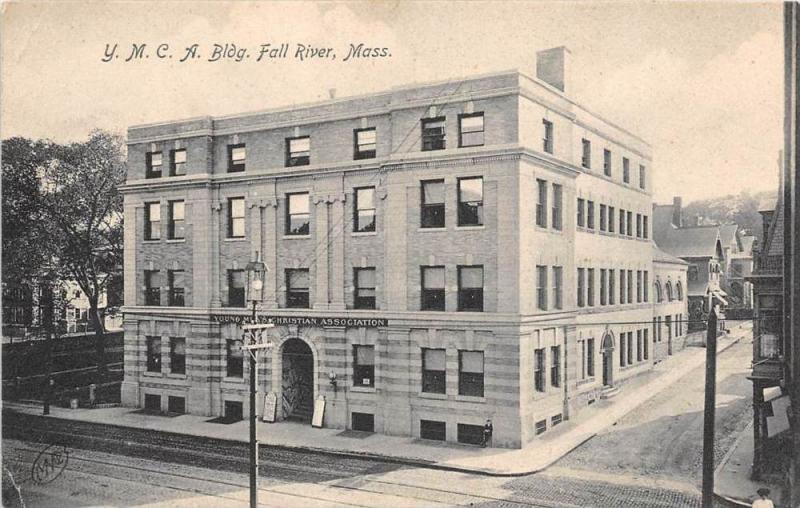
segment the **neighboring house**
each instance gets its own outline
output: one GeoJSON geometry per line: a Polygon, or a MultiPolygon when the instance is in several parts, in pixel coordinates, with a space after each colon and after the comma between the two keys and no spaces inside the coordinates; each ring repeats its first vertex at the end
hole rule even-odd
{"type": "Polygon", "coordinates": [[[745,235],[739,235],[738,240],[739,240],[740,250],[731,254],[730,260],[727,264],[727,270],[725,279],[727,284],[727,291],[729,295],[729,301],[732,307],[738,307],[748,309],[752,309],[753,305],[753,293],[752,284],[748,279],[753,270],[753,245],[755,240],[755,236],[745,235]]]}
{"type": "MultiPolygon", "coordinates": [[[[702,322],[706,319],[712,305],[716,308],[719,316],[724,308],[728,306],[727,294],[721,287],[723,265],[725,258],[720,232],[720,225],[684,226],[682,220],[681,199],[676,197],[671,205],[654,205],[654,241],[662,250],[689,263],[687,275],[688,283],[689,315],[693,330],[702,327],[702,322]]],[[[719,320],[720,329],[724,326],[723,321],[719,320]]]]}
{"type": "Polygon", "coordinates": [[[657,361],[682,349],[684,344],[683,339],[688,330],[687,322],[688,316],[687,275],[689,263],[663,251],[653,244],[653,265],[654,269],[653,296],[654,307],[653,330],[654,353],[657,361]]]}
{"type": "Polygon", "coordinates": [[[393,89],[388,91],[266,111],[135,126],[128,129],[128,181],[123,187],[125,218],[125,369],[122,404],[159,411],[238,418],[249,412],[248,363],[239,345],[242,322],[250,319],[244,267],[259,254],[268,267],[258,319],[276,324],[268,333],[273,349],[261,356],[259,393],[277,399],[276,419],[310,421],[314,401],[325,397],[324,426],[473,444],[479,443],[487,418],[494,423],[493,445],[518,448],[654,365],[653,317],[685,314],[677,286],[685,284],[685,265],[654,256],[651,236],[652,182],[651,147],[637,136],[589,112],[569,98],[567,49],[556,48],[539,53],[536,78],[516,70],[393,89]],[[661,282],[676,284],[673,300],[655,304],[650,296],[657,268],[661,282]]]}
{"type": "Polygon", "coordinates": [[[784,219],[783,193],[779,192],[776,204],[760,211],[763,224],[763,237],[753,250],[754,270],[748,279],[753,285],[753,308],[754,312],[752,372],[749,378],[753,383],[753,421],[754,443],[753,478],[760,478],[765,471],[769,457],[774,456],[779,443],[772,438],[788,426],[785,409],[788,397],[776,398],[785,379],[784,362],[785,345],[783,324],[784,318],[783,291],[784,219]]]}

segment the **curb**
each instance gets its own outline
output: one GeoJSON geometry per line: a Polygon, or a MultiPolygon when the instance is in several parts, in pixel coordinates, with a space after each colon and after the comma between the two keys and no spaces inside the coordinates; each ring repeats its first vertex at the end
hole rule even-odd
{"type": "MultiPolygon", "coordinates": [[[[648,397],[611,420],[607,425],[597,429],[578,442],[567,447],[562,453],[543,464],[527,470],[503,472],[472,467],[455,466],[444,463],[406,457],[389,456],[374,453],[322,448],[311,446],[278,444],[272,443],[259,443],[259,447],[287,450],[297,452],[322,454],[330,456],[336,456],[414,466],[428,469],[496,477],[522,477],[542,472],[572,451],[589,441],[601,431],[612,426],[632,411],[648,400],[673,384],[679,379],[702,364],[693,367],[648,397]]],[[[247,440],[229,439],[192,434],[188,434],[199,438],[225,442],[242,443],[247,443],[247,440]]],[[[743,337],[737,337],[717,350],[718,355],[739,342],[743,337]]],[[[120,428],[129,428],[133,426],[93,422],[86,422],[120,428]]],[[[153,430],[158,433],[186,436],[187,434],[163,430],[153,430]]],[[[46,417],[66,421],[73,420],[49,415],[46,417]]],[[[8,410],[18,412],[14,408],[4,404],[8,410]]],[[[750,506],[737,504],[734,506],[750,506]]]]}

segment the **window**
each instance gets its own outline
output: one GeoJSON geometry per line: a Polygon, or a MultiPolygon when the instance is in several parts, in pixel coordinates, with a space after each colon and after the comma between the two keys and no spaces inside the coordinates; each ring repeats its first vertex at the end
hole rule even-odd
{"type": "Polygon", "coordinates": [[[599,230],[605,232],[607,229],[607,207],[603,204],[599,204],[599,230]]]}
{"type": "Polygon", "coordinates": [[[148,152],[146,155],[146,178],[160,178],[162,175],[162,152],[148,152]]]}
{"type": "Polygon", "coordinates": [[[355,293],[354,298],[354,308],[359,309],[376,309],[376,291],[375,268],[354,268],[355,293]]]}
{"type": "Polygon", "coordinates": [[[677,299],[680,301],[684,300],[683,299],[683,291],[682,284],[679,280],[676,284],[676,291],[677,299]]]}
{"type": "Polygon", "coordinates": [[[587,276],[587,306],[594,306],[595,301],[594,300],[594,287],[595,283],[594,276],[595,271],[593,268],[589,268],[586,270],[587,276]]]}
{"type": "Polygon", "coordinates": [[[152,306],[160,306],[160,275],[158,270],[145,270],[144,274],[145,284],[145,305],[152,306]]]}
{"type": "Polygon", "coordinates": [[[615,278],[616,274],[614,269],[608,269],[608,301],[609,305],[614,305],[616,296],[615,291],[615,278]]]}
{"type": "Polygon", "coordinates": [[[643,276],[641,270],[636,270],[636,299],[637,303],[642,303],[643,291],[642,284],[643,276]]]}
{"type": "Polygon", "coordinates": [[[644,165],[640,165],[639,168],[639,185],[640,189],[645,189],[646,187],[646,169],[644,165]]]}
{"type": "Polygon", "coordinates": [[[150,411],[161,412],[161,396],[153,394],[144,394],[144,405],[146,410],[150,411]]]}
{"type": "Polygon", "coordinates": [[[624,367],[626,364],[626,359],[627,357],[625,349],[626,349],[625,333],[623,331],[620,335],[620,340],[619,359],[620,367],[624,367]]]}
{"type": "Polygon", "coordinates": [[[604,175],[610,177],[612,173],[612,164],[611,153],[609,149],[604,149],[604,175]]]}
{"type": "Polygon", "coordinates": [[[591,145],[590,141],[586,139],[582,139],[582,166],[585,168],[591,168],[591,145]]]}
{"type": "Polygon", "coordinates": [[[168,412],[175,414],[185,414],[185,397],[168,396],[168,412]]]}
{"type": "Polygon", "coordinates": [[[287,194],[286,207],[287,218],[285,228],[286,235],[308,235],[310,230],[309,226],[310,218],[310,204],[309,195],[306,191],[301,193],[293,193],[287,194]]]}
{"type": "Polygon", "coordinates": [[[627,287],[627,303],[633,303],[633,271],[628,269],[627,274],[627,281],[626,279],[627,287]]]}
{"type": "Polygon", "coordinates": [[[536,225],[540,227],[547,227],[547,182],[537,178],[537,188],[536,221],[536,225]]]}
{"type": "Polygon", "coordinates": [[[666,284],[666,291],[667,301],[673,301],[673,294],[672,285],[670,281],[669,280],[666,284]]]}
{"type": "Polygon", "coordinates": [[[226,377],[232,377],[239,378],[243,377],[243,373],[244,353],[241,347],[240,341],[234,340],[226,340],[226,377]]]}
{"type": "Polygon", "coordinates": [[[356,232],[371,232],[375,231],[376,221],[375,192],[374,187],[366,187],[364,188],[356,188],[354,193],[355,197],[354,204],[354,218],[353,216],[354,225],[353,230],[356,232]]]}
{"type": "Polygon", "coordinates": [[[546,383],[544,367],[545,355],[545,350],[541,348],[539,349],[535,349],[534,354],[534,380],[535,390],[538,392],[545,392],[546,383]]]}
{"type": "Polygon", "coordinates": [[[622,162],[623,160],[623,182],[626,183],[630,183],[630,162],[628,158],[624,157],[623,156],[622,162]]]}
{"type": "Polygon", "coordinates": [[[374,370],[375,366],[374,353],[374,346],[358,345],[354,345],[353,380],[354,386],[363,386],[370,387],[374,386],[374,370]]]}
{"type": "Polygon", "coordinates": [[[147,370],[149,372],[161,372],[161,337],[146,337],[147,370]]]}
{"type": "Polygon", "coordinates": [[[615,209],[613,206],[609,206],[608,209],[608,229],[607,227],[608,232],[613,233],[615,232],[615,209]]]}
{"type": "Polygon", "coordinates": [[[484,397],[484,353],[481,351],[459,351],[459,395],[480,397],[484,397]]]}
{"type": "Polygon", "coordinates": [[[626,215],[625,210],[621,209],[619,211],[619,234],[621,235],[625,235],[626,233],[626,228],[625,219],[626,215]]]}
{"type": "Polygon", "coordinates": [[[458,266],[458,311],[483,311],[483,266],[458,266]]]}
{"type": "Polygon", "coordinates": [[[619,278],[620,296],[619,300],[620,300],[619,304],[625,304],[627,300],[626,297],[626,271],[621,269],[619,272],[620,277],[619,278]]]}
{"type": "Polygon", "coordinates": [[[170,176],[182,176],[186,174],[186,167],[187,153],[185,149],[178,149],[170,151],[170,176]]]}
{"type": "Polygon", "coordinates": [[[649,272],[647,271],[643,271],[643,283],[642,287],[643,291],[643,301],[645,302],[649,302],[649,272]]]}
{"type": "Polygon", "coordinates": [[[459,115],[459,147],[480,146],[484,145],[484,115],[481,111],[480,113],[468,114],[459,115]]]}
{"type": "Polygon", "coordinates": [[[585,227],[585,201],[581,198],[577,198],[577,227],[585,227]]]}
{"type": "Polygon", "coordinates": [[[546,432],[547,428],[547,419],[543,419],[538,421],[535,424],[535,434],[538,435],[542,434],[542,433],[546,432]]]}
{"type": "Polygon", "coordinates": [[[228,145],[228,172],[240,172],[245,171],[246,161],[246,149],[245,144],[238,144],[234,145],[228,145]]]}
{"type": "Polygon", "coordinates": [[[656,301],[657,303],[661,303],[663,299],[660,282],[657,279],[654,283],[654,290],[656,301]]]}
{"type": "Polygon", "coordinates": [[[642,333],[641,329],[636,331],[637,346],[636,350],[636,354],[637,362],[641,362],[643,358],[642,353],[643,355],[642,333]]]}
{"type": "Polygon", "coordinates": [[[184,206],[184,200],[169,201],[169,211],[168,234],[168,239],[183,239],[185,235],[184,206]]]}
{"type": "Polygon", "coordinates": [[[695,265],[689,265],[687,273],[687,277],[689,281],[696,281],[698,278],[698,267],[695,265]]]}
{"type": "Polygon", "coordinates": [[[626,215],[627,236],[632,237],[633,235],[633,229],[632,212],[627,210],[626,215]]]}
{"type": "Polygon", "coordinates": [[[244,270],[238,269],[233,270],[228,270],[228,307],[245,307],[245,275],[244,270]]]}
{"type": "Polygon", "coordinates": [[[422,131],[422,151],[442,150],[446,148],[446,142],[445,117],[436,117],[438,118],[424,119],[421,121],[422,131]]]}
{"type": "Polygon", "coordinates": [[[421,182],[421,228],[445,228],[444,180],[430,180],[421,182]]]}
{"type": "Polygon", "coordinates": [[[287,269],[285,273],[287,289],[286,306],[289,308],[309,308],[309,269],[287,269]]]}
{"type": "Polygon", "coordinates": [[[577,268],[577,306],[580,307],[584,307],[585,303],[584,299],[585,291],[584,285],[585,283],[585,279],[584,275],[585,269],[583,268],[577,268]]]}
{"type": "Polygon", "coordinates": [[[595,374],[594,369],[594,338],[589,338],[586,342],[586,355],[587,375],[592,378],[595,374]]]}
{"type": "Polygon", "coordinates": [[[553,297],[554,309],[559,309],[559,310],[563,308],[563,298],[562,294],[563,280],[563,268],[559,266],[552,267],[553,275],[553,297]]]}
{"type": "Polygon", "coordinates": [[[445,268],[442,266],[428,266],[421,268],[422,287],[421,302],[421,310],[445,311],[445,268]]]}
{"type": "Polygon", "coordinates": [[[537,281],[537,308],[540,310],[547,310],[547,266],[536,265],[537,281]]]}
{"type": "Polygon", "coordinates": [[[156,240],[160,239],[160,203],[157,202],[145,203],[145,223],[144,240],[156,240]]]}
{"type": "Polygon", "coordinates": [[[642,238],[642,215],[638,213],[636,215],[636,237],[638,238],[642,238]]]}
{"type": "Polygon", "coordinates": [[[185,338],[180,338],[172,337],[170,340],[170,372],[174,374],[185,374],[186,357],[185,346],[185,338]]]}
{"type": "Polygon", "coordinates": [[[286,138],[286,159],[285,163],[286,167],[293,167],[309,165],[310,163],[310,136],[302,136],[304,137],[290,138],[286,138]]]}
{"type": "Polygon", "coordinates": [[[483,224],[483,181],[482,177],[473,177],[469,178],[459,178],[457,183],[458,193],[458,226],[479,226],[483,224]]]}
{"type": "Polygon", "coordinates": [[[645,360],[648,360],[649,356],[649,339],[648,335],[649,330],[645,328],[645,329],[642,330],[643,336],[643,356],[645,360]]]}
{"type": "Polygon", "coordinates": [[[245,202],[244,198],[228,198],[228,238],[241,238],[245,236],[245,202]]]}
{"type": "Polygon", "coordinates": [[[367,128],[365,129],[358,129],[354,130],[354,159],[358,160],[374,158],[376,157],[376,128],[367,128]]]}
{"type": "Polygon", "coordinates": [[[550,371],[551,377],[551,385],[554,387],[560,387],[560,346],[551,346],[551,367],[550,371]]]}
{"type": "Polygon", "coordinates": [[[446,354],[445,349],[436,349],[422,348],[422,392],[429,393],[437,393],[442,394],[446,393],[446,354]]]}
{"type": "Polygon", "coordinates": [[[446,441],[446,422],[441,421],[421,420],[420,421],[420,438],[424,439],[442,441],[446,441]]]}
{"type": "Polygon", "coordinates": [[[183,307],[185,304],[185,295],[184,270],[168,270],[169,300],[169,305],[183,307]]]}
{"type": "Polygon", "coordinates": [[[626,350],[627,356],[627,364],[630,364],[629,365],[633,363],[633,333],[628,331],[627,336],[627,352],[626,350]]]}
{"type": "Polygon", "coordinates": [[[563,224],[562,218],[563,196],[563,189],[561,184],[553,184],[553,194],[552,217],[552,227],[556,230],[562,230],[563,224]]]}
{"type": "Polygon", "coordinates": [[[648,216],[643,214],[642,218],[643,224],[643,237],[644,239],[648,239],[649,233],[648,216]]]}
{"type": "Polygon", "coordinates": [[[544,152],[552,154],[554,149],[553,128],[553,123],[547,120],[543,119],[543,148],[544,152]]]}
{"type": "Polygon", "coordinates": [[[607,269],[600,269],[600,306],[607,304],[607,269]]]}
{"type": "Polygon", "coordinates": [[[595,211],[594,202],[590,200],[587,203],[587,228],[591,229],[595,229],[594,213],[595,211]]]}
{"type": "Polygon", "coordinates": [[[459,423],[457,426],[457,438],[458,442],[463,444],[482,445],[483,443],[483,425],[477,425],[463,424],[459,423]]]}

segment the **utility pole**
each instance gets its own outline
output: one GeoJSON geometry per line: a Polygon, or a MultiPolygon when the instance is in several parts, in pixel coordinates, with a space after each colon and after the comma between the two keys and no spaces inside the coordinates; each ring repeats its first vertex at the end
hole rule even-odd
{"type": "Polygon", "coordinates": [[[716,372],[717,326],[717,318],[712,299],[712,303],[707,324],[706,355],[705,390],[703,449],[702,502],[702,508],[713,508],[714,480],[714,443],[716,372]]]}
{"type": "MultiPolygon", "coordinates": [[[[257,381],[257,373],[256,350],[248,350],[250,371],[250,475],[250,508],[257,508],[257,497],[259,467],[258,460],[259,445],[257,439],[256,433],[257,413],[256,409],[257,381]]],[[[252,323],[256,324],[256,300],[252,300],[252,323]]]]}

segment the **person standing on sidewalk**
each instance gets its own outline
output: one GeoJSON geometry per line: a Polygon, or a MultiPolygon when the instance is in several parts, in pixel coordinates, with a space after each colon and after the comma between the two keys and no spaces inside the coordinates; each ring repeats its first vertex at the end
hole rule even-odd
{"type": "Polygon", "coordinates": [[[752,508],[774,508],[773,502],[769,499],[770,489],[761,487],[757,491],[758,496],[759,494],[759,499],[755,500],[752,504],[752,508]]]}

